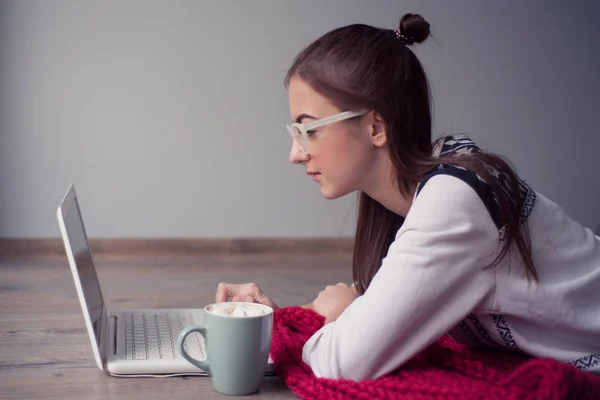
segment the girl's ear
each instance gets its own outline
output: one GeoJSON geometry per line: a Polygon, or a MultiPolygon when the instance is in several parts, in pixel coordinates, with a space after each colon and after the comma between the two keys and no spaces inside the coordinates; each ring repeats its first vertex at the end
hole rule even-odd
{"type": "Polygon", "coordinates": [[[386,129],[384,121],[378,113],[372,111],[371,116],[369,123],[370,138],[372,143],[377,147],[383,147],[387,144],[386,129]]]}

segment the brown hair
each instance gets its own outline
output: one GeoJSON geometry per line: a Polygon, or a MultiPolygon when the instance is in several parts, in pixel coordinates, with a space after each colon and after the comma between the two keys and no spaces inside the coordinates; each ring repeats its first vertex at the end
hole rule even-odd
{"type": "MultiPolygon", "coordinates": [[[[333,30],[319,38],[297,55],[286,76],[285,83],[287,88],[292,77],[298,77],[343,110],[369,109],[378,114],[385,123],[389,155],[395,170],[398,188],[403,195],[412,196],[418,183],[440,163],[454,164],[475,172],[487,182],[495,196],[505,231],[501,249],[491,266],[497,265],[510,249],[511,245],[515,244],[523,260],[528,278],[538,280],[531,254],[529,234],[526,226],[521,230],[521,205],[524,199],[519,188],[519,179],[508,162],[497,155],[482,151],[451,156],[435,157],[432,153],[432,130],[429,87],[426,75],[418,59],[406,45],[423,42],[430,34],[430,26],[419,14],[406,14],[401,18],[398,30],[382,29],[362,24],[354,24],[333,30]],[[503,174],[504,183],[490,171],[490,167],[503,174]]],[[[361,192],[359,201],[358,216],[354,247],[353,276],[359,293],[363,294],[380,267],[386,253],[404,219],[361,192]]]]}

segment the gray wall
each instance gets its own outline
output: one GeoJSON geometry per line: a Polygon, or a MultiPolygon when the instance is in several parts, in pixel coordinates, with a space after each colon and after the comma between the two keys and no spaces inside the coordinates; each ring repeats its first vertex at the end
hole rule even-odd
{"type": "Polygon", "coordinates": [[[355,1],[343,0],[309,1],[258,0],[248,1],[65,1],[0,0],[0,237],[58,237],[55,209],[69,184],[76,184],[90,237],[192,237],[325,236],[352,235],[356,195],[332,202],[322,198],[315,183],[298,167],[287,163],[290,141],[283,125],[290,119],[283,77],[295,54],[322,33],[345,24],[360,22],[394,29],[402,12],[419,12],[430,21],[435,38],[416,50],[430,77],[435,103],[436,133],[469,131],[484,147],[507,155],[535,188],[564,206],[576,219],[593,228],[600,223],[600,182],[594,158],[600,146],[598,129],[600,57],[598,53],[600,30],[596,17],[600,8],[597,1],[355,1]]]}

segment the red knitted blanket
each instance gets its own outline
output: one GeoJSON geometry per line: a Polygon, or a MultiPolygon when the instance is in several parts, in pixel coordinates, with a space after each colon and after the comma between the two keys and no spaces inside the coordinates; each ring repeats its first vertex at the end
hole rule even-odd
{"type": "Polygon", "coordinates": [[[303,399],[456,399],[464,400],[479,399],[538,399],[542,400],[575,399],[600,399],[600,377],[577,369],[572,365],[549,359],[531,358],[511,353],[468,347],[444,337],[416,356],[396,371],[375,380],[356,381],[317,378],[301,358],[302,347],[311,335],[323,326],[324,318],[312,311],[296,307],[288,307],[275,311],[271,354],[277,372],[294,394],[303,399]]]}

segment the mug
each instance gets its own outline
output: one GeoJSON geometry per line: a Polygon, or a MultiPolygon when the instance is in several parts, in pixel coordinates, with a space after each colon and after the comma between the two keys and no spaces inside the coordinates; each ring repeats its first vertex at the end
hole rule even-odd
{"type": "Polygon", "coordinates": [[[181,355],[189,362],[205,371],[211,378],[214,389],[221,393],[229,395],[248,395],[258,391],[268,363],[272,335],[273,317],[273,309],[268,306],[256,303],[238,302],[225,302],[207,305],[204,309],[204,324],[188,326],[181,330],[178,339],[177,346],[181,355]],[[191,357],[186,353],[183,346],[186,338],[191,332],[199,332],[205,339],[206,360],[198,360],[191,357]],[[254,310],[263,314],[254,316],[227,315],[223,310],[241,306],[239,309],[254,310]]]}

